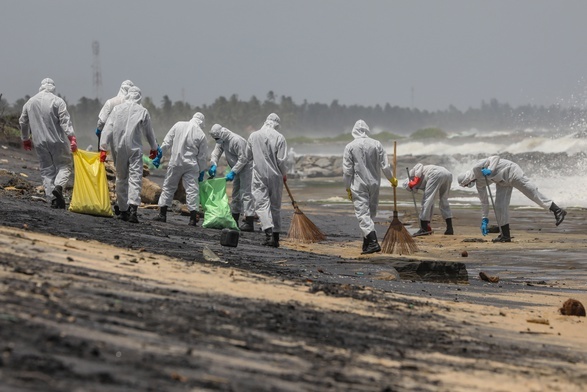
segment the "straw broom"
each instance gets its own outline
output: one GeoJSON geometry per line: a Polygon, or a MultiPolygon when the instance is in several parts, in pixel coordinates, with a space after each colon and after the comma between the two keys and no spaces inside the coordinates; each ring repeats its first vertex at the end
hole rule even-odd
{"type": "MultiPolygon", "coordinates": [[[[418,248],[414,240],[411,235],[400,221],[398,217],[397,204],[396,187],[393,187],[393,199],[394,203],[393,218],[381,244],[383,254],[384,253],[391,254],[395,251],[399,254],[410,254],[418,251],[418,248]]],[[[396,143],[394,140],[393,171],[393,177],[396,177],[396,168],[397,162],[396,143]]]]}
{"type": "Polygon", "coordinates": [[[303,213],[299,208],[286,182],[283,182],[292,202],[294,209],[294,213],[288,233],[287,238],[296,242],[309,243],[317,242],[325,240],[327,238],[314,223],[307,217],[303,213]]]}

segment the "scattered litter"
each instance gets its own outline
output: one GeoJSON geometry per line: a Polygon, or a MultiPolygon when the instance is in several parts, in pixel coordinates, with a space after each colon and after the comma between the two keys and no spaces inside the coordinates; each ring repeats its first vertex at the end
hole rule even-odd
{"type": "Polygon", "coordinates": [[[534,318],[532,319],[527,319],[526,321],[529,323],[533,323],[546,325],[550,325],[548,319],[534,318]]]}
{"type": "Polygon", "coordinates": [[[483,243],[488,241],[478,238],[466,238],[461,241],[463,242],[476,242],[483,243]]]}
{"type": "Polygon", "coordinates": [[[582,303],[577,300],[573,299],[569,299],[564,302],[562,306],[559,310],[562,315],[573,316],[577,316],[584,317],[586,316],[586,312],[585,308],[582,303]]]}
{"type": "Polygon", "coordinates": [[[215,262],[228,263],[219,257],[207,246],[205,246],[202,253],[203,253],[204,258],[206,261],[215,262]]]}
{"type": "Polygon", "coordinates": [[[31,196],[31,200],[35,201],[39,201],[42,202],[47,203],[47,201],[45,197],[33,196],[31,196]]]}
{"type": "Polygon", "coordinates": [[[24,173],[20,173],[19,172],[20,176],[27,178],[28,178],[28,175],[24,173]]]}
{"type": "Polygon", "coordinates": [[[499,277],[497,276],[489,276],[485,273],[484,272],[480,272],[479,275],[480,279],[487,282],[494,283],[498,283],[499,281],[499,277]]]}
{"type": "Polygon", "coordinates": [[[461,253],[461,256],[464,257],[468,257],[468,252],[465,250],[464,249],[461,253]]]}

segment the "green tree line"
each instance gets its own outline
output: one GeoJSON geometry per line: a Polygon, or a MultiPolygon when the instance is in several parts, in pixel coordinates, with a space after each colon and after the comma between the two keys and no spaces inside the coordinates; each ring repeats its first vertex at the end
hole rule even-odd
{"type": "MultiPolygon", "coordinates": [[[[210,105],[193,106],[186,102],[178,101],[173,102],[166,94],[158,105],[149,97],[145,97],[142,103],[149,110],[156,133],[160,141],[176,121],[189,120],[197,110],[206,116],[206,129],[210,128],[214,123],[218,123],[244,136],[261,127],[267,115],[273,111],[281,117],[281,130],[286,137],[297,138],[308,137],[315,138],[340,135],[350,132],[357,119],[364,119],[372,130],[400,135],[408,135],[418,130],[429,128],[437,128],[452,132],[467,130],[474,128],[480,131],[502,129],[542,128],[556,130],[572,128],[577,119],[585,118],[584,110],[573,107],[549,106],[549,107],[529,105],[514,107],[493,99],[488,102],[482,102],[479,108],[472,108],[462,111],[451,105],[445,110],[431,111],[395,106],[389,104],[372,106],[342,105],[336,100],[329,104],[319,103],[308,103],[305,99],[301,104],[295,103],[291,97],[285,96],[277,97],[271,90],[263,101],[254,96],[247,100],[241,100],[235,93],[228,98],[220,96],[210,105]]],[[[67,102],[78,139],[84,135],[92,136],[95,129],[98,115],[103,103],[97,99],[83,97],[76,103],[67,102]]],[[[0,96],[0,112],[18,114],[30,96],[19,99],[11,105],[0,96]]]]}

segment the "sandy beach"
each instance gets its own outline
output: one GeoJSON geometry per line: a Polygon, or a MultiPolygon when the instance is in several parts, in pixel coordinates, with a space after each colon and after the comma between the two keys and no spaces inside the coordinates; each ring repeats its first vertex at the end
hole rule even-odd
{"type": "MultiPolygon", "coordinates": [[[[586,318],[560,315],[559,308],[570,297],[587,304],[585,209],[571,209],[561,227],[556,227],[551,213],[535,208],[511,207],[513,243],[495,244],[479,233],[480,209],[454,207],[455,236],[443,236],[444,224],[438,215],[432,222],[434,235],[415,238],[420,251],[411,255],[360,255],[360,235],[351,204],[340,200],[344,191],[335,180],[288,181],[303,211],[327,234],[327,240],[317,244],[300,244],[286,240],[279,250],[260,247],[261,232],[243,233],[236,248],[221,247],[219,231],[187,227],[187,217],[173,214],[165,225],[151,221],[157,211],[141,208],[138,224],[50,209],[31,189],[1,188],[0,246],[0,345],[0,389],[9,391],[40,390],[164,390],[405,391],[581,391],[587,380],[586,318]],[[393,274],[396,263],[464,265],[467,281],[448,283],[393,274]],[[498,284],[479,280],[479,272],[500,278],[498,284]]],[[[0,167],[36,186],[41,185],[34,155],[9,147],[2,150],[0,167]]],[[[386,231],[393,208],[390,188],[384,188],[376,227],[381,239],[386,231]]],[[[400,220],[413,232],[417,221],[410,195],[399,191],[400,220]]],[[[283,199],[284,226],[288,228],[292,211],[289,200],[283,199]]]]}

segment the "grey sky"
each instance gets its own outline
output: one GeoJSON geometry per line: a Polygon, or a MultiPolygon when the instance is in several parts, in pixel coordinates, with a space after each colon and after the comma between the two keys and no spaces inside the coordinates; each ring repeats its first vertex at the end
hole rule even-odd
{"type": "Polygon", "coordinates": [[[103,100],[113,96],[124,79],[130,79],[158,104],[165,93],[174,101],[184,99],[193,105],[210,104],[218,97],[236,94],[247,101],[253,94],[263,101],[270,89],[278,96],[291,96],[296,103],[311,102],[370,105],[388,103],[408,108],[413,102],[415,107],[428,110],[444,110],[452,104],[462,111],[494,98],[515,105],[585,104],[587,54],[584,43],[587,38],[587,1],[502,0],[480,1],[470,0],[388,1],[362,0],[267,0],[199,1],[191,0],[143,1],[33,0],[3,0],[0,16],[0,52],[2,56],[0,92],[11,103],[19,98],[36,93],[43,77],[53,77],[59,94],[76,103],[81,96],[96,97],[92,82],[92,41],[99,41],[103,100]]]}

